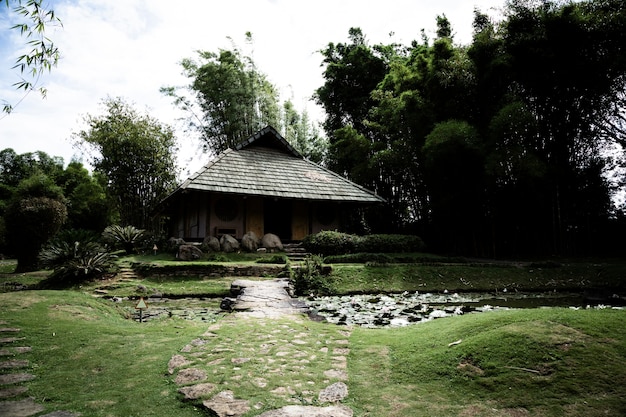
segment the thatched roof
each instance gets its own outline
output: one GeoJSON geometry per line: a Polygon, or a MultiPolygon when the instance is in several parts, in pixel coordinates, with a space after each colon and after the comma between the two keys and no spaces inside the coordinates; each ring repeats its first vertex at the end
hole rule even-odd
{"type": "Polygon", "coordinates": [[[184,182],[168,199],[176,193],[193,190],[217,193],[271,197],[285,199],[295,199],[366,203],[382,203],[384,199],[372,192],[304,158],[273,128],[268,126],[234,148],[226,150],[184,182]]]}

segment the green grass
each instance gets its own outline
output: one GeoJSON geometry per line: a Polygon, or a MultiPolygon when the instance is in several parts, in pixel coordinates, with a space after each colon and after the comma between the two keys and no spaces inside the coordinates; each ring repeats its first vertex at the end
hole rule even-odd
{"type": "Polygon", "coordinates": [[[47,411],[70,410],[88,416],[194,416],[203,415],[194,407],[179,401],[176,389],[167,373],[167,362],[184,344],[206,330],[206,325],[192,321],[172,320],[140,324],[127,319],[111,304],[84,294],[68,291],[27,291],[0,295],[0,320],[6,321],[9,326],[21,328],[19,336],[26,338],[19,343],[33,347],[32,353],[22,355],[32,363],[28,371],[37,377],[28,384],[28,395],[45,406],[47,411]]]}
{"type": "Polygon", "coordinates": [[[623,288],[626,284],[623,278],[626,274],[626,262],[568,262],[559,267],[543,267],[530,264],[442,264],[438,265],[428,264],[387,264],[383,265],[339,264],[333,265],[333,271],[330,277],[338,294],[385,292],[422,291],[472,291],[531,290],[541,291],[564,290],[582,290],[589,287],[616,288],[623,288]]]}
{"type": "Polygon", "coordinates": [[[349,403],[360,416],[490,416],[522,415],[541,416],[589,416],[624,415],[626,411],[626,338],[623,331],[625,311],[603,310],[535,309],[486,313],[443,319],[403,329],[371,330],[357,329],[352,333],[349,366],[351,397],[349,403]],[[517,409],[519,414],[508,414],[517,409]]]}
{"type": "MultiPolygon", "coordinates": [[[[344,402],[355,410],[355,417],[486,416],[587,416],[626,415],[626,342],[624,310],[534,309],[475,314],[443,319],[399,329],[354,329],[349,339],[349,398],[344,402]]],[[[207,322],[167,318],[140,324],[128,318],[131,308],[93,297],[95,290],[106,290],[110,296],[148,296],[154,291],[166,294],[224,296],[234,278],[217,278],[195,275],[152,276],[129,280],[98,280],[60,291],[39,290],[0,293],[0,318],[10,327],[20,327],[24,344],[34,347],[31,353],[24,354],[36,379],[26,383],[32,396],[49,411],[70,410],[88,416],[205,416],[196,404],[184,403],[166,366],[171,357],[207,331],[207,322]]],[[[322,352],[320,346],[348,337],[345,328],[322,323],[242,319],[233,320],[233,315],[216,321],[214,346],[227,364],[238,358],[251,358],[237,366],[206,368],[211,382],[260,407],[246,416],[292,403],[315,404],[316,394],[329,382],[321,373],[331,366],[333,349],[322,352]],[[288,387],[288,395],[271,393],[281,387],[288,387]],[[289,355],[276,355],[283,348],[289,355]],[[304,343],[291,343],[295,337],[304,343]]],[[[623,290],[626,262],[595,261],[591,262],[562,262],[559,268],[547,263],[495,265],[461,263],[444,265],[430,263],[374,265],[350,264],[334,265],[330,278],[339,292],[415,291],[523,289],[555,290],[600,287],[623,290]]],[[[12,260],[0,263],[0,290],[10,291],[12,281],[35,286],[49,274],[45,270],[30,274],[11,274],[12,260]]],[[[215,351],[198,349],[189,353],[196,367],[206,366],[215,351]]],[[[187,266],[189,264],[157,257],[125,258],[121,262],[140,262],[187,266]]]]}

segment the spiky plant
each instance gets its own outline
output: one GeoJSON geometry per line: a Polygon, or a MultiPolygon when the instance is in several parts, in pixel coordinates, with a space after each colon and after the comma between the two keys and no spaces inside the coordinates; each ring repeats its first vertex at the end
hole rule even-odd
{"type": "Polygon", "coordinates": [[[127,226],[114,225],[106,227],[102,235],[104,240],[116,246],[120,246],[125,250],[126,254],[130,254],[134,252],[135,245],[139,243],[146,233],[145,230],[139,229],[133,226],[127,226]]]}
{"type": "Polygon", "coordinates": [[[72,244],[65,241],[55,241],[44,248],[40,254],[39,258],[43,266],[54,270],[50,277],[51,281],[67,284],[77,283],[89,279],[96,278],[115,269],[115,262],[116,256],[110,253],[108,249],[95,242],[81,242],[77,241],[72,244]]]}

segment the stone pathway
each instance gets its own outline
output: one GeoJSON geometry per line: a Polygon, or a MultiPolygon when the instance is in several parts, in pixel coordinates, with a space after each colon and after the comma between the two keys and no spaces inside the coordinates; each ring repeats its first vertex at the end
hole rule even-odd
{"type": "Polygon", "coordinates": [[[231,307],[233,311],[243,313],[250,317],[263,318],[282,317],[288,315],[293,315],[304,314],[308,312],[308,306],[303,302],[290,296],[288,292],[289,286],[289,278],[281,278],[272,280],[248,280],[242,279],[234,281],[231,285],[231,293],[237,294],[237,298],[235,302],[231,307]]]}
{"type": "Polygon", "coordinates": [[[45,408],[32,398],[27,396],[28,387],[20,384],[34,379],[35,375],[28,373],[27,370],[31,365],[27,359],[22,359],[21,355],[31,352],[32,348],[24,345],[24,337],[19,336],[20,328],[8,327],[8,323],[0,320],[0,416],[21,417],[37,416],[44,417],[77,417],[81,415],[63,411],[58,411],[41,415],[45,408]]]}
{"type": "Polygon", "coordinates": [[[201,337],[193,340],[170,359],[168,369],[185,400],[197,402],[218,417],[237,417],[256,409],[259,417],[353,417],[352,409],[340,403],[348,396],[347,377],[347,364],[349,328],[343,327],[329,328],[321,333],[312,333],[309,319],[304,315],[307,311],[306,305],[288,295],[288,279],[270,280],[238,280],[232,283],[233,292],[239,293],[237,299],[227,303],[233,314],[210,327],[201,337]],[[262,391],[262,400],[238,399],[233,392],[240,388],[247,392],[262,391]],[[260,413],[276,401],[294,404],[260,413]],[[237,333],[246,333],[245,339],[236,340],[237,333]]]}

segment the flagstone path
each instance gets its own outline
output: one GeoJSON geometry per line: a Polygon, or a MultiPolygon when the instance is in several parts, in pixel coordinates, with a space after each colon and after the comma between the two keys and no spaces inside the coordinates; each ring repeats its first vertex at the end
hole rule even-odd
{"type": "Polygon", "coordinates": [[[19,336],[20,328],[8,327],[8,323],[0,320],[0,416],[15,417],[27,417],[37,415],[41,417],[77,417],[81,415],[64,411],[57,411],[41,415],[45,408],[32,398],[27,396],[28,387],[19,384],[35,379],[36,376],[28,372],[31,365],[27,359],[22,359],[20,355],[24,355],[33,349],[28,346],[24,346],[25,338],[19,336]]]}
{"type": "Polygon", "coordinates": [[[347,377],[347,363],[349,328],[332,328],[320,338],[313,337],[307,324],[310,320],[304,315],[308,310],[305,304],[291,297],[288,292],[288,280],[284,279],[269,280],[236,280],[231,287],[240,293],[232,306],[232,315],[209,327],[208,331],[182,348],[180,352],[171,358],[168,368],[186,401],[202,402],[203,406],[219,417],[238,417],[255,409],[260,410],[278,399],[295,404],[261,413],[257,417],[353,417],[352,409],[339,403],[348,396],[347,377]],[[235,397],[232,389],[246,384],[250,387],[267,389],[266,404],[258,403],[251,404],[249,400],[235,397]],[[245,342],[222,336],[220,330],[225,334],[234,334],[229,326],[246,333],[245,342]],[[314,369],[317,363],[331,363],[328,369],[314,369]],[[277,377],[284,377],[284,385],[274,386],[277,377]],[[322,386],[317,385],[314,374],[322,375],[322,386]]]}

